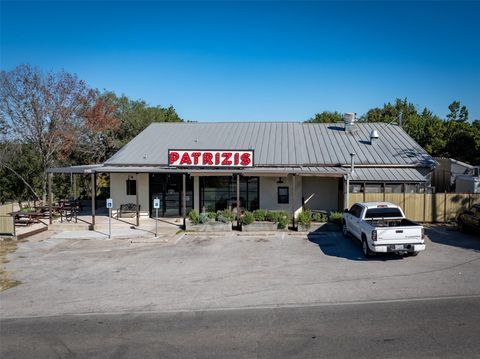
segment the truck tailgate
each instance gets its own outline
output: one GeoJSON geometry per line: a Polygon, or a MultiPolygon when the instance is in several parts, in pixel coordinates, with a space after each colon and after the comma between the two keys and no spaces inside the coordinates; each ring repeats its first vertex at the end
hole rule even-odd
{"type": "Polygon", "coordinates": [[[405,226],[407,227],[377,227],[377,241],[402,244],[407,243],[414,243],[423,242],[422,235],[422,227],[420,226],[411,227],[405,226]]]}

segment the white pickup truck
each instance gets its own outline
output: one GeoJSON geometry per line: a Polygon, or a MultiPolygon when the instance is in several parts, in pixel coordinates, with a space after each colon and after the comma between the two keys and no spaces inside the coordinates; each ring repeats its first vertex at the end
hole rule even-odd
{"type": "Polygon", "coordinates": [[[356,203],[349,210],[345,210],[342,221],[343,229],[343,234],[346,236],[350,235],[362,242],[362,251],[367,258],[375,253],[394,252],[400,254],[409,254],[415,256],[421,251],[425,250],[424,233],[423,226],[417,224],[405,218],[404,214],[400,207],[394,204],[386,202],[368,202],[364,203],[356,203]]]}

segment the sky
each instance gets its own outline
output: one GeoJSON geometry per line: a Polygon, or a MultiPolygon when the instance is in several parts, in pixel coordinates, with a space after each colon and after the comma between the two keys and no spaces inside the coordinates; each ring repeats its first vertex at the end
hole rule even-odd
{"type": "Polygon", "coordinates": [[[10,2],[1,0],[0,68],[8,71],[23,63],[39,66],[43,70],[63,70],[75,73],[93,87],[126,95],[132,99],[144,99],[149,105],[173,106],[183,119],[197,121],[303,121],[322,111],[356,112],[360,114],[398,98],[407,98],[421,109],[426,106],[439,116],[445,117],[450,103],[456,99],[468,107],[471,119],[480,118],[480,2],[413,1],[337,2],[268,1],[164,2],[94,1],[10,2]]]}

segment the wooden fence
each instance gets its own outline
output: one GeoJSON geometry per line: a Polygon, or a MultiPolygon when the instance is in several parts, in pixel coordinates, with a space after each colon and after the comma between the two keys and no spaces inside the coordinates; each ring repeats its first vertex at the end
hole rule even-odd
{"type": "Polygon", "coordinates": [[[387,201],[399,205],[404,211],[406,216],[410,219],[420,222],[446,222],[454,220],[460,212],[474,204],[480,202],[480,194],[441,193],[432,194],[423,193],[351,193],[349,197],[350,206],[357,202],[387,201]]]}
{"type": "Polygon", "coordinates": [[[13,204],[6,204],[4,205],[0,205],[0,235],[14,235],[15,233],[14,220],[12,216],[7,213],[9,213],[13,212],[13,204]]]}

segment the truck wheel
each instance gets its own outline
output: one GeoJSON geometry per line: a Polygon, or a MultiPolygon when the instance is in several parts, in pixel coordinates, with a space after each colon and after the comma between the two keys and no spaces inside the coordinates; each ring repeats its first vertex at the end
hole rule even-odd
{"type": "Polygon", "coordinates": [[[344,224],[343,222],[342,227],[342,232],[345,237],[348,237],[349,236],[349,232],[347,227],[345,222],[344,224]]]}
{"type": "Polygon", "coordinates": [[[362,251],[364,255],[364,256],[368,258],[372,256],[372,253],[369,247],[368,246],[367,240],[364,237],[362,240],[362,251]]]}

